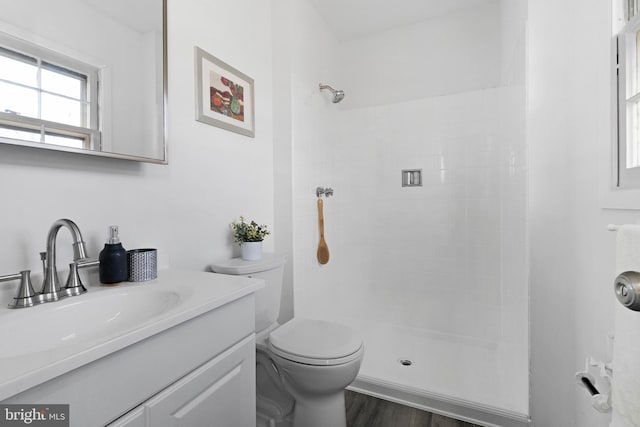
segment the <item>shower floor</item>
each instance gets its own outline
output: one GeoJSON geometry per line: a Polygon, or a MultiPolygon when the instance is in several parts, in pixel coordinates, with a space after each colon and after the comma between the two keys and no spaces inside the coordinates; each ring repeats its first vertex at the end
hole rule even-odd
{"type": "Polygon", "coordinates": [[[496,342],[455,335],[388,325],[359,322],[353,319],[341,319],[345,323],[357,329],[363,336],[365,348],[364,358],[358,378],[351,386],[353,390],[461,419],[486,425],[512,426],[517,427],[527,425],[528,415],[528,360],[526,343],[496,342]]]}

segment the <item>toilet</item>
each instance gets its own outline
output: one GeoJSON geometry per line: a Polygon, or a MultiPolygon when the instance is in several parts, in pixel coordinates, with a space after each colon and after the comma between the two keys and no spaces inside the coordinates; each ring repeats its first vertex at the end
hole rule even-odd
{"type": "Polygon", "coordinates": [[[334,322],[296,317],[281,325],[277,322],[279,311],[285,258],[266,253],[260,261],[246,261],[239,258],[221,260],[213,263],[210,267],[213,272],[264,279],[266,286],[255,293],[256,331],[256,379],[257,427],[347,427],[344,401],[344,390],[357,376],[364,351],[362,339],[355,331],[344,325],[334,322]]]}

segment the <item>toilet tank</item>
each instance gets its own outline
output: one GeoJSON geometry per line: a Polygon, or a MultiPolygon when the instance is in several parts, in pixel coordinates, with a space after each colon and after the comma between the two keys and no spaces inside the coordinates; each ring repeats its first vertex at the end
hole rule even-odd
{"type": "Polygon", "coordinates": [[[265,282],[265,287],[255,292],[255,329],[257,333],[276,323],[279,315],[281,292],[282,288],[284,265],[286,262],[286,258],[277,256],[273,254],[264,254],[262,259],[257,261],[248,261],[237,258],[219,260],[211,264],[210,268],[213,272],[222,274],[237,275],[253,278],[263,279],[265,282]]]}

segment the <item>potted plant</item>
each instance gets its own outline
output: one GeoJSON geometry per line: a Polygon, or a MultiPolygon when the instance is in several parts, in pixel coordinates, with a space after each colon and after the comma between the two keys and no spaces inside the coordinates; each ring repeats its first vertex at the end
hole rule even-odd
{"type": "Polygon", "coordinates": [[[235,242],[239,243],[242,249],[242,258],[249,261],[256,260],[260,260],[262,257],[262,243],[265,237],[271,233],[268,229],[266,225],[260,225],[254,221],[245,222],[245,219],[241,214],[239,222],[234,221],[230,224],[233,231],[235,242]]]}

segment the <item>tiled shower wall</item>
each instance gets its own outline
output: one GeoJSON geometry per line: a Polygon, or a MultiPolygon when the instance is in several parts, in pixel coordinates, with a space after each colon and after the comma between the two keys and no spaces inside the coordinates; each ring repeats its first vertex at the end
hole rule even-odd
{"type": "Polygon", "coordinates": [[[521,87],[482,90],[366,108],[342,111],[338,116],[339,135],[332,141],[334,198],[325,201],[327,213],[327,239],[332,249],[332,278],[323,281],[319,291],[300,296],[299,301],[307,301],[303,309],[306,315],[322,317],[350,317],[497,341],[515,323],[526,329],[526,309],[526,273],[525,264],[526,152],[523,140],[524,92],[521,87]],[[401,169],[422,169],[423,183],[420,187],[401,187],[401,169]]]}
{"type": "MultiPolygon", "coordinates": [[[[471,9],[453,15],[353,41],[338,42],[306,2],[294,2],[292,31],[295,35],[291,55],[292,82],[293,206],[295,314],[310,317],[378,322],[490,340],[517,336],[527,344],[526,224],[526,168],[523,24],[514,25],[514,5],[496,1],[487,7],[471,9]],[[320,267],[315,258],[318,236],[315,186],[332,186],[336,195],[324,200],[326,237],[331,253],[330,263],[320,267]],[[401,169],[423,169],[423,186],[415,188],[401,188],[401,169]],[[317,91],[319,81],[346,91],[346,99],[339,104],[331,104],[328,95],[317,91]],[[396,64],[403,64],[398,76],[382,71],[384,54],[392,55],[396,64]]],[[[521,11],[526,2],[518,2],[521,11]]]]}

